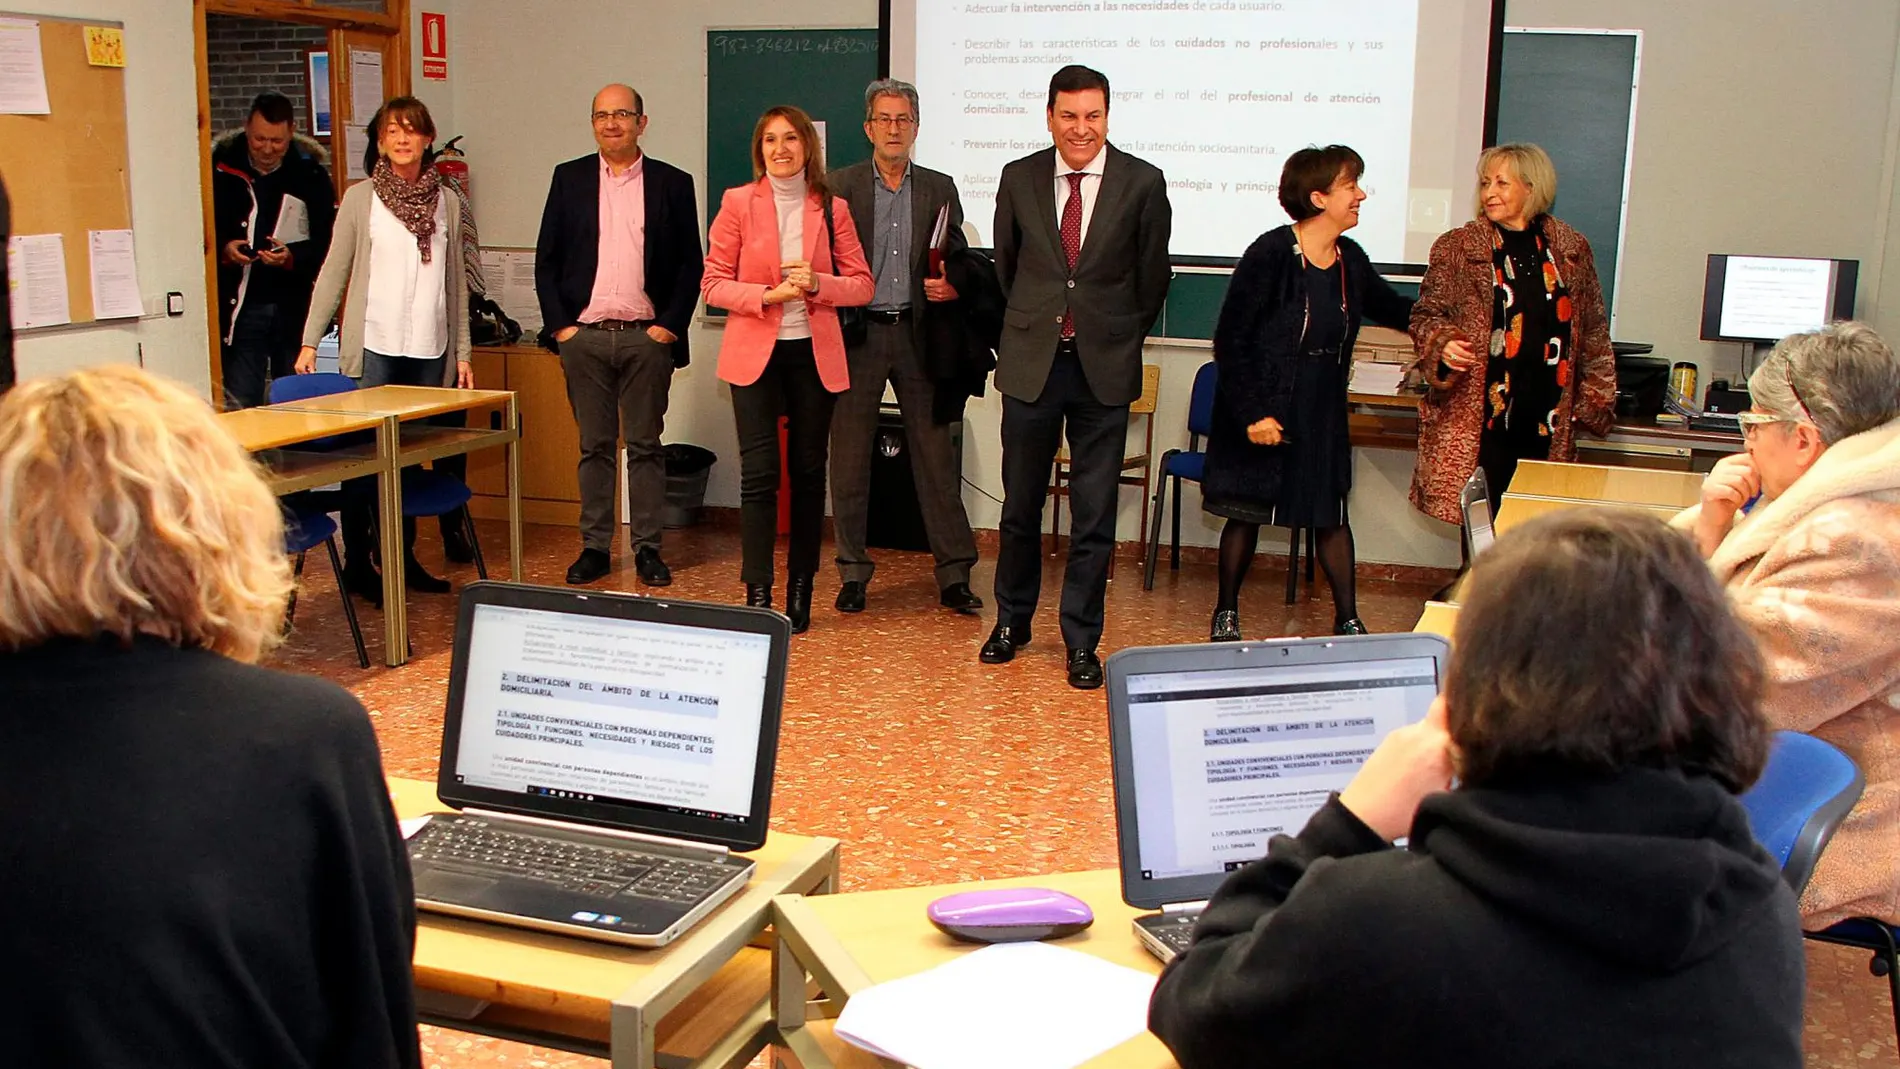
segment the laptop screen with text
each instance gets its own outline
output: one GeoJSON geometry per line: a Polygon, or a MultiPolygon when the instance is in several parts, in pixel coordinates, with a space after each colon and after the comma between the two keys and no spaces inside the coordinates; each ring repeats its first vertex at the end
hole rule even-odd
{"type": "Polygon", "coordinates": [[[1297,833],[1332,792],[1343,788],[1389,731],[1424,718],[1439,690],[1437,663],[1432,656],[1129,674],[1125,688],[1137,834],[1135,848],[1141,882],[1225,874],[1265,855],[1271,836],[1297,833]]]}
{"type": "Polygon", "coordinates": [[[454,752],[454,782],[469,787],[612,808],[633,816],[642,811],[741,825],[752,817],[772,654],[772,637],[763,633],[481,603],[473,608],[462,689],[458,744],[454,752]]]}

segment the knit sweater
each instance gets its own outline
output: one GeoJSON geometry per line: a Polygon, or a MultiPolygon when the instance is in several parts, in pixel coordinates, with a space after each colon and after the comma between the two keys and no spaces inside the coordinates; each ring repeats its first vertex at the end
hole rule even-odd
{"type": "MultiPolygon", "coordinates": [[[[1757,636],[1771,680],[1763,708],[1775,727],[1811,733],[1839,747],[1859,764],[1866,782],[1863,795],[1824,851],[1801,901],[1803,923],[1812,930],[1857,915],[1900,923],[1900,420],[1836,442],[1782,494],[1736,522],[1708,562],[1727,589],[1735,611],[1757,636]]],[[[1692,530],[1701,509],[1696,505],[1672,521],[1679,529],[1692,530]]]]}

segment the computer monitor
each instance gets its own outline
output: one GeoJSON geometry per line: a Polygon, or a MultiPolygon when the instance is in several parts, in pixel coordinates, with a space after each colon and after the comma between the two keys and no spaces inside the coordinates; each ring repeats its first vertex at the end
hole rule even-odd
{"type": "Polygon", "coordinates": [[[1853,318],[1859,261],[1839,259],[1712,254],[1708,256],[1700,335],[1703,340],[1772,344],[1789,335],[1818,329],[1833,321],[1853,318]]]}

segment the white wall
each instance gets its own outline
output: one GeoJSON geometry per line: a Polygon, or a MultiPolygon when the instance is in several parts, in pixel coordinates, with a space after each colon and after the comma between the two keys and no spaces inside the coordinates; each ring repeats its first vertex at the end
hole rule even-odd
{"type": "Polygon", "coordinates": [[[1885,157],[1891,134],[1900,4],[1862,0],[1733,0],[1721,3],[1657,3],[1652,0],[1509,0],[1506,22],[1518,26],[1641,29],[1644,33],[1621,284],[1618,288],[1618,338],[1654,342],[1657,356],[1699,363],[1703,382],[1737,373],[1740,345],[1699,341],[1699,315],[1707,254],[1721,251],[1860,259],[1859,313],[1900,338],[1900,300],[1881,301],[1885,209],[1894,195],[1885,157]]]}
{"type": "MultiPolygon", "coordinates": [[[[40,376],[110,362],[137,363],[142,353],[144,365],[209,395],[209,377],[199,151],[195,51],[191,4],[178,0],[6,0],[1,6],[12,12],[124,22],[128,60],[125,75],[131,196],[140,289],[149,315],[141,320],[38,330],[17,336],[16,361],[20,377],[40,376]],[[163,317],[165,292],[182,292],[187,309],[182,317],[163,317]]],[[[4,168],[8,147],[0,143],[0,169],[4,168]]],[[[68,246],[68,257],[86,253],[68,246]]]]}

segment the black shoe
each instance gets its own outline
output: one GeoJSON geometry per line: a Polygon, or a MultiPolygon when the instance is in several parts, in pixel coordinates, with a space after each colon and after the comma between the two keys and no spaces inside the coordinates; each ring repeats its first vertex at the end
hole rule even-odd
{"type": "Polygon", "coordinates": [[[746,583],[746,605],[752,607],[763,607],[770,608],[772,604],[772,589],[771,584],[758,584],[746,583]]]}
{"type": "Polygon", "coordinates": [[[867,584],[861,581],[847,580],[842,585],[835,601],[835,608],[842,613],[857,613],[865,611],[867,584]]]}
{"type": "Polygon", "coordinates": [[[445,557],[450,563],[464,564],[473,563],[475,558],[473,548],[467,536],[465,525],[467,521],[464,514],[459,511],[451,516],[442,517],[443,523],[441,532],[445,557]]]}
{"type": "Polygon", "coordinates": [[[985,606],[983,600],[973,593],[967,582],[959,582],[943,588],[940,593],[940,604],[958,613],[966,615],[974,615],[985,606]]]}
{"type": "Polygon", "coordinates": [[[635,567],[639,580],[643,585],[651,587],[664,587],[670,585],[672,581],[670,570],[661,557],[658,549],[650,546],[642,546],[635,551],[635,567]]]}
{"type": "Polygon", "coordinates": [[[354,566],[346,564],[342,574],[343,586],[349,593],[361,598],[375,608],[383,608],[383,586],[381,577],[374,568],[367,566],[354,566]]]}
{"type": "Polygon", "coordinates": [[[1017,650],[1029,644],[1031,637],[1031,631],[1028,625],[1014,627],[998,623],[980,650],[979,657],[981,662],[989,664],[1002,664],[1012,660],[1017,650]]]}
{"type": "Polygon", "coordinates": [[[1209,637],[1209,642],[1236,642],[1242,640],[1237,610],[1218,610],[1213,614],[1209,637]]]}
{"type": "Polygon", "coordinates": [[[1363,635],[1371,633],[1363,621],[1355,616],[1336,624],[1334,634],[1339,635],[1363,635]]]}
{"type": "Polygon", "coordinates": [[[609,574],[612,570],[611,557],[607,551],[597,549],[585,548],[566,572],[566,582],[571,585],[583,585],[592,583],[609,574]]]}
{"type": "Polygon", "coordinates": [[[786,615],[791,621],[794,634],[804,633],[809,630],[814,577],[809,575],[791,577],[788,581],[786,592],[786,615]]]}
{"type": "Polygon", "coordinates": [[[447,579],[436,577],[427,572],[419,562],[412,558],[405,563],[404,572],[405,585],[410,590],[420,593],[442,594],[450,592],[452,585],[447,579]]]}
{"type": "Polygon", "coordinates": [[[1096,689],[1103,685],[1103,673],[1102,664],[1092,649],[1078,648],[1069,648],[1067,663],[1068,684],[1075,689],[1096,689]]]}

